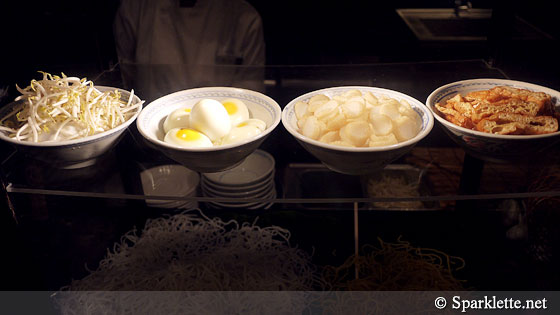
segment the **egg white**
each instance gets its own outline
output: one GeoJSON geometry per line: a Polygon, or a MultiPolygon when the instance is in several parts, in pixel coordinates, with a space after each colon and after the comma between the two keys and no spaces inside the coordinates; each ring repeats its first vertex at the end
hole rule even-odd
{"type": "Polygon", "coordinates": [[[166,118],[163,125],[164,131],[166,134],[170,130],[174,128],[190,128],[190,120],[191,108],[180,108],[175,110],[170,114],[166,118]]]}
{"type": "Polygon", "coordinates": [[[230,117],[225,107],[218,101],[211,99],[202,99],[193,106],[190,116],[190,127],[205,134],[212,141],[216,141],[229,133],[232,127],[230,117]]]}
{"type": "Polygon", "coordinates": [[[257,126],[251,125],[245,125],[233,128],[226,136],[221,139],[220,144],[224,145],[229,144],[237,143],[256,136],[262,132],[257,126]]]}
{"type": "Polygon", "coordinates": [[[235,126],[237,127],[241,127],[247,125],[249,125],[257,127],[259,130],[264,131],[266,128],[266,123],[263,121],[259,119],[253,118],[251,118],[244,121],[237,125],[235,126]]]}
{"type": "Polygon", "coordinates": [[[248,109],[244,102],[238,99],[234,98],[229,98],[221,101],[222,104],[225,108],[229,115],[232,127],[236,126],[250,117],[248,109]]]}

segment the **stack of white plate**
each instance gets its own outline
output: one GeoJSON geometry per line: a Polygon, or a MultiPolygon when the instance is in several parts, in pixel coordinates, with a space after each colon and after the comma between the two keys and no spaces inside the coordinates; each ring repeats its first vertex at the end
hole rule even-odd
{"type": "Polygon", "coordinates": [[[268,153],[261,150],[257,150],[247,157],[242,163],[235,167],[225,171],[213,173],[202,173],[201,180],[201,189],[204,196],[216,198],[218,200],[207,203],[212,207],[219,208],[237,208],[258,209],[262,208],[267,209],[271,207],[273,203],[269,200],[276,198],[276,192],[274,179],[275,171],[275,159],[268,153]],[[223,199],[231,199],[224,202],[223,199]]]}
{"type": "MultiPolygon", "coordinates": [[[[162,165],[142,171],[140,175],[144,193],[146,196],[183,197],[191,197],[196,195],[197,190],[200,180],[199,174],[183,166],[171,164],[172,165],[162,165]]],[[[191,209],[198,208],[198,202],[195,200],[174,200],[152,199],[146,199],[146,205],[153,207],[183,209],[191,209]]]]}

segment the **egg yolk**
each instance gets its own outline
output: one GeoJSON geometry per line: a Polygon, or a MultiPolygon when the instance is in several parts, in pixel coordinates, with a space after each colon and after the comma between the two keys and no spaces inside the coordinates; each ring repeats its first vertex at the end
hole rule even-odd
{"type": "Polygon", "coordinates": [[[184,111],[188,113],[192,112],[191,111],[191,108],[185,108],[184,111]]]}
{"type": "Polygon", "coordinates": [[[201,138],[201,134],[198,132],[194,130],[190,129],[181,129],[177,131],[176,136],[178,138],[184,141],[195,141],[200,139],[201,138]]]}
{"type": "Polygon", "coordinates": [[[235,114],[238,110],[238,109],[235,103],[231,102],[224,102],[222,105],[224,106],[229,115],[231,115],[235,114]]]}

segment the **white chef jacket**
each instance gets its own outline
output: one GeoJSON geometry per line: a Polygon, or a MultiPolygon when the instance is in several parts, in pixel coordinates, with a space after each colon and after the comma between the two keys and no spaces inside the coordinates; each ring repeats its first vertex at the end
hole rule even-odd
{"type": "Polygon", "coordinates": [[[152,98],[182,89],[204,86],[234,86],[262,90],[262,81],[264,77],[265,49],[262,22],[258,12],[249,4],[243,0],[197,0],[193,7],[182,7],[179,0],[122,0],[114,22],[115,41],[120,64],[125,80],[131,88],[140,89],[137,93],[148,98],[152,98]]]}

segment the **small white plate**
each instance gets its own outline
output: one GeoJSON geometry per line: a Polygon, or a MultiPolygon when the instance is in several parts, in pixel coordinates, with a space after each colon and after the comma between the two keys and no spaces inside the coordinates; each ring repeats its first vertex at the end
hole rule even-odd
{"type": "MultiPolygon", "coordinates": [[[[176,197],[193,196],[195,193],[200,181],[200,176],[195,172],[181,165],[169,164],[171,165],[163,165],[155,167],[142,171],[140,175],[142,184],[143,191],[146,196],[169,196],[176,197]]],[[[149,205],[160,206],[174,206],[184,204],[186,201],[147,199],[146,202],[149,205]]]]}
{"type": "MultiPolygon", "coordinates": [[[[242,208],[255,209],[260,208],[264,206],[266,206],[270,207],[273,202],[252,202],[246,203],[226,202],[217,202],[213,201],[208,203],[214,206],[230,208],[242,208]]],[[[273,188],[269,193],[262,197],[264,199],[273,199],[277,197],[276,189],[273,188]]]]}
{"type": "Polygon", "coordinates": [[[213,173],[203,173],[202,176],[209,181],[218,186],[225,186],[229,187],[246,186],[259,182],[268,176],[274,171],[275,161],[271,154],[261,150],[257,150],[251,154],[239,165],[229,170],[213,173]]]}
{"type": "Polygon", "coordinates": [[[226,191],[215,188],[206,184],[206,182],[202,181],[201,186],[203,192],[219,196],[234,198],[240,197],[244,197],[258,195],[265,191],[267,191],[274,185],[274,181],[268,181],[257,187],[255,189],[234,191],[226,191]]]}
{"type": "Polygon", "coordinates": [[[208,196],[222,198],[240,198],[238,199],[247,198],[259,198],[268,194],[275,186],[273,182],[271,182],[258,190],[240,193],[225,193],[209,189],[208,187],[202,186],[202,191],[203,195],[208,196]]]}
{"type": "Polygon", "coordinates": [[[247,191],[256,190],[260,187],[264,186],[269,183],[274,182],[275,176],[274,178],[274,172],[268,176],[264,179],[256,183],[250,185],[244,186],[221,186],[214,183],[202,177],[200,182],[204,182],[205,186],[209,187],[215,190],[231,193],[245,192],[247,191]]]}
{"type": "Polygon", "coordinates": [[[271,182],[274,182],[274,178],[275,172],[273,171],[267,176],[261,180],[250,185],[240,186],[225,186],[219,185],[210,181],[204,177],[201,177],[201,184],[203,183],[205,186],[217,191],[228,193],[240,193],[257,190],[265,186],[271,182]]]}

